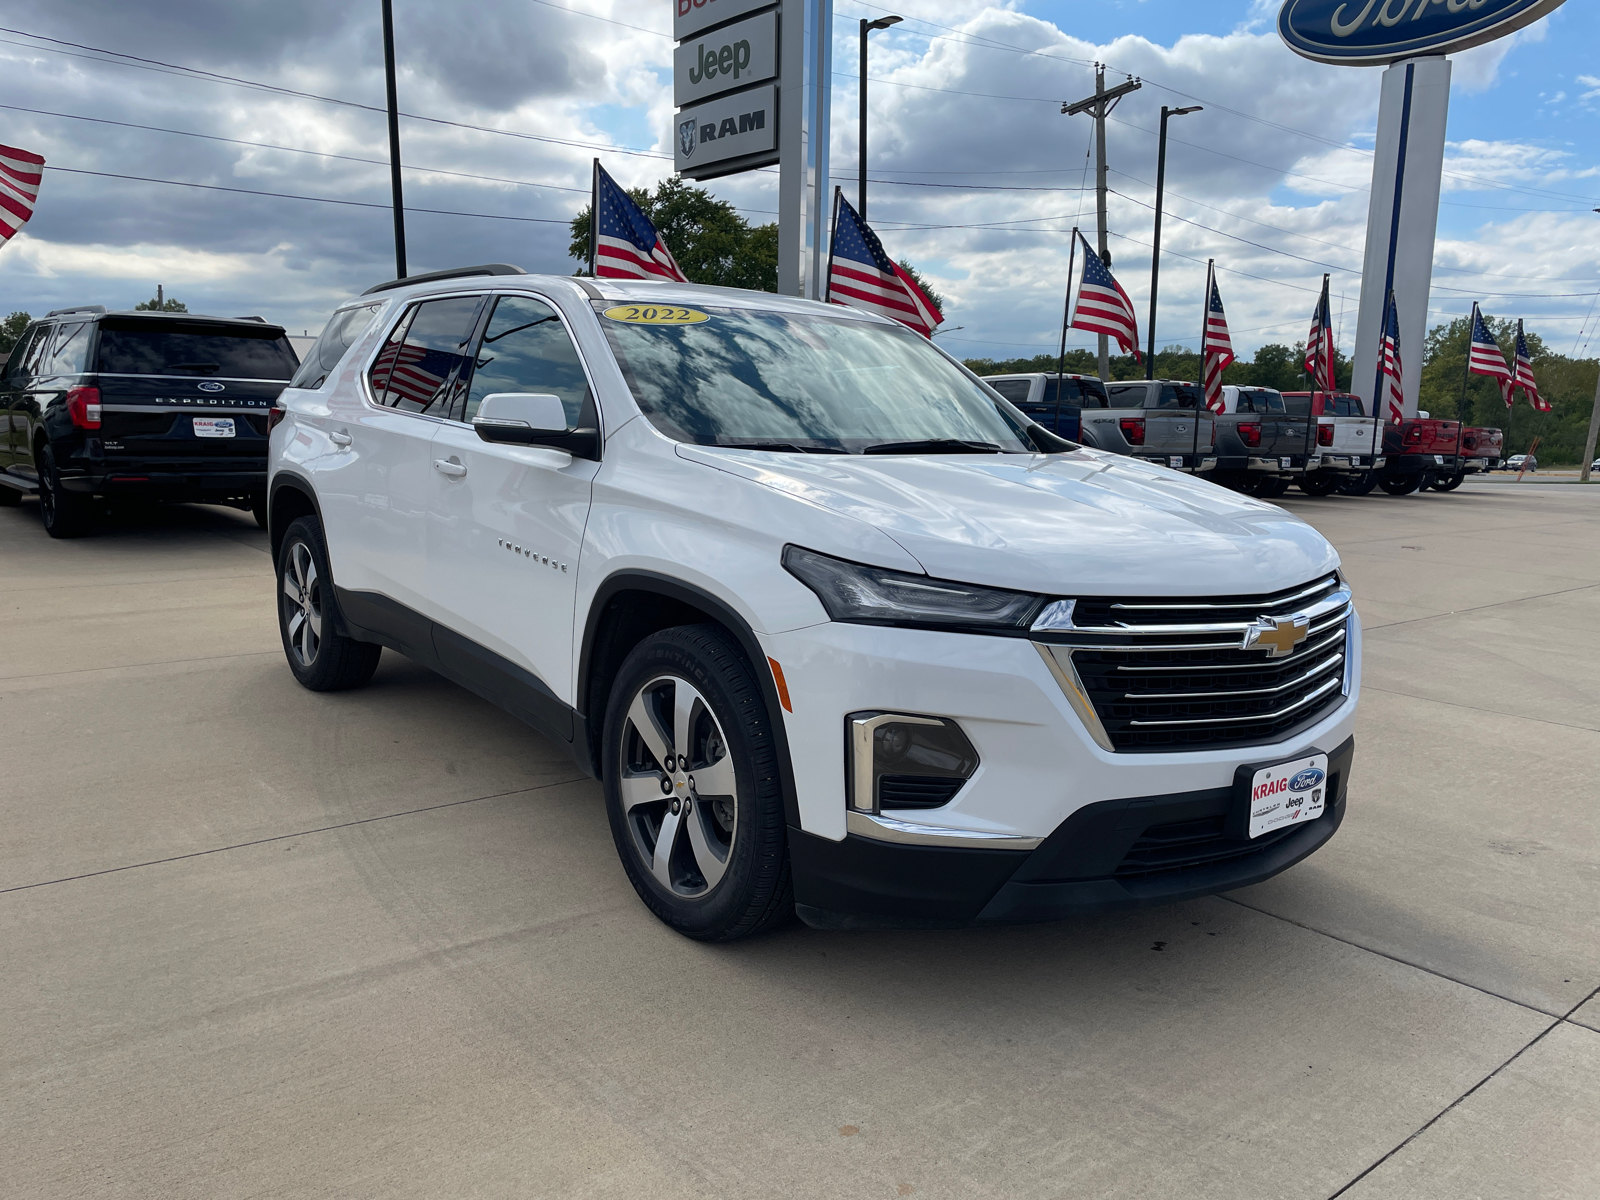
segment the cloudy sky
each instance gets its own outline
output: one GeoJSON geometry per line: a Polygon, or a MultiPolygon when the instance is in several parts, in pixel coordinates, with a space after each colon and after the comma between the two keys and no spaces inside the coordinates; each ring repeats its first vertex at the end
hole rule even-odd
{"type": "MultiPolygon", "coordinates": [[[[943,344],[965,357],[1025,355],[1055,348],[1071,225],[1093,226],[1088,118],[1060,116],[1060,103],[1093,92],[1092,61],[1145,81],[1115,112],[1109,138],[1113,266],[1144,317],[1148,295],[1157,113],[1161,105],[1204,104],[1171,126],[1159,342],[1195,344],[1205,259],[1215,257],[1237,347],[1302,338],[1322,272],[1330,270],[1346,353],[1353,342],[1380,71],[1320,66],[1294,57],[1276,37],[1273,0],[907,1],[896,8],[836,0],[833,165],[836,181],[854,189],[857,20],[895,11],[907,21],[872,40],[870,215],[891,252],[921,265],[949,300],[943,344]]],[[[0,142],[43,153],[49,165],[35,220],[0,253],[0,312],[91,302],[126,308],[163,285],[197,312],[255,313],[314,334],[337,302],[393,272],[378,0],[12,0],[0,15],[0,142]]],[[[671,0],[395,0],[408,209],[407,227],[412,271],[494,260],[569,275],[566,223],[585,201],[592,155],[627,184],[651,184],[671,172],[671,0]]],[[[1524,317],[1560,351],[1600,347],[1600,65],[1600,15],[1580,0],[1515,36],[1457,57],[1430,320],[1464,314],[1476,297],[1494,314],[1524,317]]],[[[775,219],[775,175],[758,172],[711,185],[755,222],[775,219]]]]}

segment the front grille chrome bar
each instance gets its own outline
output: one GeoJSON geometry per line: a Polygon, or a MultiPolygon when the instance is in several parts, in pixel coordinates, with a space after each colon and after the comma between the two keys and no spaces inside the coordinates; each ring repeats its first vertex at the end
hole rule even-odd
{"type": "Polygon", "coordinates": [[[1254,689],[1180,693],[1150,693],[1134,692],[1126,693],[1123,698],[1132,701],[1181,701],[1226,698],[1240,698],[1278,694],[1304,685],[1330,669],[1342,666],[1344,657],[1343,652],[1338,652],[1292,680],[1274,687],[1254,689]]]}
{"type": "MultiPolygon", "coordinates": [[[[1124,623],[1108,626],[1076,626],[1074,632],[1095,635],[1111,635],[1137,637],[1196,636],[1224,633],[1238,633],[1241,644],[1246,631],[1256,625],[1256,621],[1232,621],[1228,622],[1161,625],[1137,625],[1124,623]]],[[[1304,617],[1314,623],[1340,612],[1348,606],[1352,598],[1348,590],[1342,588],[1310,607],[1298,612],[1262,612],[1262,619],[1292,619],[1304,617]]],[[[1235,609],[1250,607],[1246,605],[1227,606],[1235,609]]]]}
{"type": "Polygon", "coordinates": [[[1305,697],[1279,710],[1233,717],[1208,717],[1195,719],[1133,720],[1128,723],[1132,726],[1145,727],[1175,727],[1180,726],[1270,722],[1297,711],[1341,685],[1341,679],[1335,678],[1327,681],[1305,697]]]}
{"type": "Polygon", "coordinates": [[[1109,606],[1114,610],[1133,611],[1179,611],[1247,609],[1259,606],[1276,607],[1292,604],[1300,600],[1326,591],[1337,586],[1337,576],[1330,576],[1320,582],[1291,595],[1280,597],[1274,596],[1256,599],[1249,599],[1236,603],[1203,602],[1146,604],[1115,603],[1109,606]]]}

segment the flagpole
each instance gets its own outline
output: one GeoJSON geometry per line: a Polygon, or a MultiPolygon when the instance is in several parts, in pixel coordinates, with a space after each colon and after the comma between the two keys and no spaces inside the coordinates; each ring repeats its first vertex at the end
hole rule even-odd
{"type": "Polygon", "coordinates": [[[1478,302],[1473,302],[1467,330],[1466,356],[1464,365],[1462,389],[1458,403],[1458,437],[1456,450],[1457,466],[1459,470],[1461,451],[1464,439],[1464,418],[1470,375],[1470,363],[1478,312],[1478,302]]]}
{"type": "MultiPolygon", "coordinates": [[[[1079,236],[1079,228],[1074,225],[1069,252],[1069,264],[1058,365],[1057,410],[1059,426],[1059,409],[1064,371],[1065,342],[1067,338],[1070,317],[1073,276],[1075,265],[1075,254],[1079,236]]],[[[1080,437],[1082,432],[1080,418],[1080,437]]]]}
{"type": "MultiPolygon", "coordinates": [[[[1202,305],[1202,329],[1201,333],[1199,370],[1202,391],[1201,405],[1209,409],[1205,395],[1206,364],[1209,329],[1209,315],[1214,286],[1214,259],[1208,259],[1208,269],[1202,305]]],[[[1195,411],[1191,453],[1191,462],[1198,454],[1199,406],[1195,411]]],[[[1148,377],[1153,379],[1154,361],[1152,350],[1151,368],[1148,377]]]]}
{"type": "Polygon", "coordinates": [[[831,280],[840,204],[842,197],[842,186],[835,185],[830,231],[827,270],[822,283],[822,302],[831,302],[831,280]]]}
{"type": "Polygon", "coordinates": [[[599,217],[598,210],[598,192],[600,165],[598,157],[594,157],[593,164],[591,186],[591,215],[588,257],[589,274],[591,278],[596,278],[596,267],[599,217]]]}
{"type": "MultiPolygon", "coordinates": [[[[1332,339],[1331,312],[1328,301],[1329,283],[1329,274],[1325,272],[1318,312],[1317,323],[1320,328],[1317,358],[1321,364],[1330,383],[1326,391],[1335,391],[1336,370],[1333,358],[1325,353],[1332,339]]],[[[1303,442],[1303,453],[1309,466],[1314,440],[1313,430],[1317,427],[1316,406],[1319,394],[1318,381],[1315,375],[1307,381],[1310,385],[1306,418],[1306,435],[1303,442]]]]}

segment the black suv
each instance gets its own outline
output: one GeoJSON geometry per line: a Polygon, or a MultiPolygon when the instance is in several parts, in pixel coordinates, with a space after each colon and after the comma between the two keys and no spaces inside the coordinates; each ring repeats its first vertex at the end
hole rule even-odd
{"type": "Polygon", "coordinates": [[[264,528],[268,413],[299,364],[283,328],[254,317],[232,319],[157,312],[109,312],[97,305],[55,311],[29,326],[10,354],[0,381],[0,400],[8,419],[0,429],[0,505],[16,505],[24,492],[38,492],[43,524],[52,537],[75,537],[87,528],[96,497],[223,503],[250,508],[264,528]]]}

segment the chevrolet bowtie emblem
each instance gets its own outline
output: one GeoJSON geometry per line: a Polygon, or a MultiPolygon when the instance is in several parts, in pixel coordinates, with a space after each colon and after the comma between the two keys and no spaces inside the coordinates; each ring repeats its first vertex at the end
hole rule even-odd
{"type": "Polygon", "coordinates": [[[1309,618],[1303,615],[1290,618],[1262,618],[1246,630],[1243,646],[1246,650],[1259,647],[1268,650],[1269,657],[1276,658],[1287,656],[1308,637],[1309,618]]]}

